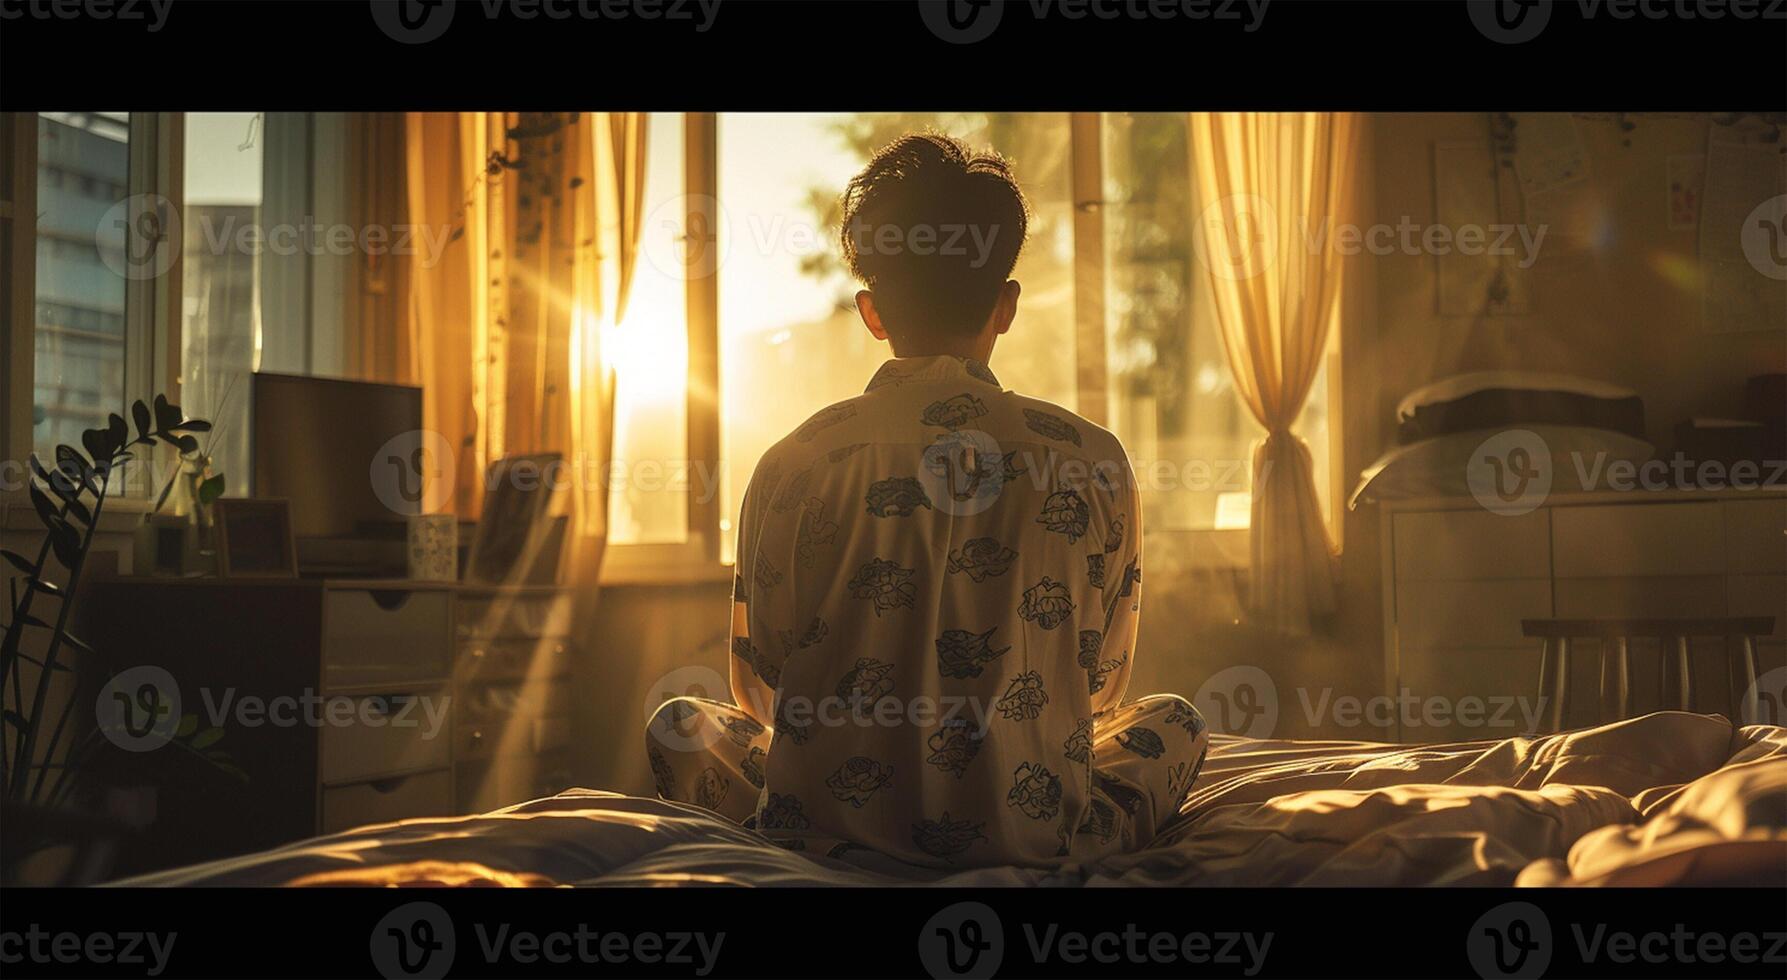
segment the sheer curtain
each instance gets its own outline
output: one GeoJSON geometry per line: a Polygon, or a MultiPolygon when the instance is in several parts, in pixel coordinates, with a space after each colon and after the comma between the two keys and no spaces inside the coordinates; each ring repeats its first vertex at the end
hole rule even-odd
{"type": "Polygon", "coordinates": [[[1327,347],[1328,332],[1341,304],[1343,258],[1332,245],[1339,226],[1355,219],[1358,118],[1344,113],[1192,113],[1190,137],[1197,218],[1193,240],[1205,272],[1230,369],[1245,405],[1268,433],[1254,452],[1249,607],[1257,623],[1290,632],[1307,633],[1315,620],[1335,610],[1335,551],[1316,492],[1309,447],[1290,427],[1302,409],[1327,347]]]}
{"type": "Polygon", "coordinates": [[[481,509],[484,468],[493,460],[516,453],[557,451],[568,461],[561,501],[570,507],[572,534],[566,548],[570,582],[593,585],[607,537],[605,476],[611,457],[614,378],[599,349],[604,326],[618,321],[624,312],[642,221],[646,126],[643,113],[410,113],[404,118],[404,158],[412,245],[403,286],[408,295],[374,345],[384,345],[376,358],[398,379],[424,386],[425,427],[442,435],[455,452],[445,466],[452,478],[431,481],[426,508],[474,520],[481,509]]]}

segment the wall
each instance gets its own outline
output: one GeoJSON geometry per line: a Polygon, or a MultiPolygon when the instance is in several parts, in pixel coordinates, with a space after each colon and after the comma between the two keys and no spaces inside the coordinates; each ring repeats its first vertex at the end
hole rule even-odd
{"type": "MultiPolygon", "coordinates": [[[[1590,176],[1561,192],[1562,206],[1528,212],[1528,222],[1549,222],[1550,230],[1530,271],[1534,305],[1529,315],[1482,318],[1442,317],[1436,313],[1436,262],[1432,257],[1394,254],[1377,259],[1378,309],[1376,365],[1381,374],[1375,400],[1386,421],[1403,394],[1433,379],[1465,371],[1512,368],[1580,374],[1633,388],[1644,397],[1650,441],[1666,449],[1676,422],[1693,415],[1736,415],[1741,384],[1751,374],[1787,370],[1787,323],[1772,332],[1718,333],[1701,330],[1702,279],[1697,265],[1697,231],[1666,228],[1667,157],[1704,152],[1711,124],[1709,115],[1675,116],[1632,115],[1628,132],[1614,119],[1577,119],[1577,128],[1588,155],[1590,176]]],[[[1434,142],[1488,141],[1488,114],[1427,114],[1378,114],[1376,144],[1377,221],[1393,222],[1406,214],[1419,224],[1435,221],[1434,142]]]]}

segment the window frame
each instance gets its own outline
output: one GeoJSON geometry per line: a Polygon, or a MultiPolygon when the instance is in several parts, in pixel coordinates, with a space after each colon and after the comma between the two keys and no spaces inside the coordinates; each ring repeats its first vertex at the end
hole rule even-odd
{"type": "MultiPolygon", "coordinates": [[[[8,112],[0,126],[5,135],[4,201],[0,203],[10,300],[0,315],[0,350],[4,350],[4,394],[0,396],[9,422],[0,434],[0,458],[21,465],[35,450],[32,419],[35,387],[37,194],[39,112],[8,112]]],[[[181,255],[176,247],[170,269],[155,277],[125,280],[123,390],[112,411],[128,418],[128,406],[136,399],[150,399],[158,391],[174,396],[178,389],[181,255]]],[[[133,219],[159,195],[179,214],[181,197],[183,114],[131,112],[127,124],[129,134],[127,198],[133,219]]],[[[108,504],[122,511],[147,509],[152,488],[135,467],[108,497],[108,504]]]]}
{"type": "MultiPolygon", "coordinates": [[[[37,197],[39,112],[0,112],[0,247],[9,300],[0,311],[0,406],[5,409],[6,425],[0,429],[0,460],[22,464],[35,450],[31,418],[35,387],[36,279],[37,228],[34,216],[37,197]]],[[[124,384],[120,402],[111,409],[127,419],[131,402],[164,393],[171,401],[180,402],[183,348],[184,241],[175,243],[168,269],[148,279],[126,279],[124,384]]],[[[299,343],[306,371],[343,375],[357,347],[358,324],[341,285],[351,271],[351,258],[303,254],[286,267],[287,298],[302,307],[305,324],[299,343]]],[[[351,190],[345,170],[333,178],[318,171],[319,147],[335,158],[348,138],[352,124],[346,113],[302,113],[303,119],[292,121],[291,160],[268,179],[280,201],[301,213],[319,213],[319,204],[341,214],[351,190]]],[[[186,112],[133,112],[129,114],[128,192],[133,218],[158,195],[177,213],[184,215],[186,112]]],[[[108,496],[108,507],[124,512],[149,510],[155,490],[142,467],[131,467],[124,482],[108,496]]],[[[259,131],[264,139],[268,120],[263,115],[259,131]]]]}
{"type": "MultiPolygon", "coordinates": [[[[1070,112],[1069,116],[1075,325],[1075,411],[1092,422],[1107,426],[1110,412],[1107,359],[1105,209],[1103,178],[1103,112],[1070,112]]],[[[602,584],[689,584],[733,579],[734,568],[720,561],[721,498],[718,489],[705,500],[692,484],[689,492],[687,541],[676,544],[608,544],[600,577],[602,584]]],[[[717,268],[686,281],[689,357],[687,393],[688,453],[691,467],[706,466],[718,479],[721,461],[719,294],[717,268]]],[[[1243,573],[1250,563],[1250,529],[1145,530],[1147,537],[1169,551],[1181,567],[1243,573]]],[[[684,223],[706,202],[719,202],[717,113],[685,113],[685,195],[691,206],[684,223]]],[[[1316,476],[1329,482],[1328,523],[1338,544],[1341,506],[1345,491],[1341,414],[1339,325],[1330,330],[1324,358],[1328,372],[1329,472],[1316,476]]]]}

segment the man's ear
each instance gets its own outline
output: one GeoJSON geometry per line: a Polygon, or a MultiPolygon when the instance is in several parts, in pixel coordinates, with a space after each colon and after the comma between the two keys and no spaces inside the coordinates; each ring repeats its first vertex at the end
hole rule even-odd
{"type": "Polygon", "coordinates": [[[1007,280],[1001,288],[993,313],[993,325],[996,334],[1002,335],[1008,331],[1015,317],[1021,286],[1016,280],[1007,280]]]}
{"type": "Polygon", "coordinates": [[[874,304],[872,292],[868,290],[859,290],[855,296],[856,306],[863,322],[868,330],[877,340],[886,342],[889,338],[874,304]]]}

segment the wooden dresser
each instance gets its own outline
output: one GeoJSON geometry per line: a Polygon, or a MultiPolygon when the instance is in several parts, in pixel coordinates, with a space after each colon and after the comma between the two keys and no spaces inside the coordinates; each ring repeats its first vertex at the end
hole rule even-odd
{"type": "Polygon", "coordinates": [[[83,605],[86,639],[120,670],[141,666],[160,668],[178,693],[181,715],[195,715],[195,731],[219,730],[203,747],[223,751],[239,776],[169,744],[136,754],[130,778],[151,803],[149,828],[121,856],[119,874],[228,856],[364,824],[452,812],[454,802],[452,666],[455,586],[445,583],[287,579],[184,579],[119,577],[91,582],[83,605]]]}
{"type": "Polygon", "coordinates": [[[458,812],[483,812],[563,790],[573,783],[571,676],[573,661],[570,638],[572,606],[569,591],[559,586],[461,586],[457,590],[455,623],[454,732],[458,812]]]}
{"type": "MultiPolygon", "coordinates": [[[[1758,646],[1763,673],[1787,660],[1787,493],[1770,488],[1740,491],[1647,491],[1553,494],[1540,508],[1516,516],[1488,512],[1469,497],[1385,502],[1382,526],[1385,636],[1385,694],[1407,693],[1416,707],[1398,712],[1393,737],[1412,742],[1509,737],[1525,730],[1517,701],[1500,726],[1459,721],[1455,710],[1461,699],[1520,698],[1530,705],[1537,693],[1540,645],[1521,636],[1523,618],[1775,616],[1775,632],[1758,646]],[[1419,701],[1430,697],[1449,704],[1442,724],[1423,724],[1419,701]]],[[[1698,711],[1727,712],[1722,657],[1708,643],[1693,656],[1698,711]]],[[[1635,713],[1657,707],[1657,648],[1634,647],[1631,674],[1635,713]]],[[[1595,690],[1596,657],[1579,656],[1572,667],[1577,690],[1595,690]]],[[[1565,727],[1593,724],[1593,698],[1581,698],[1565,727]]]]}

